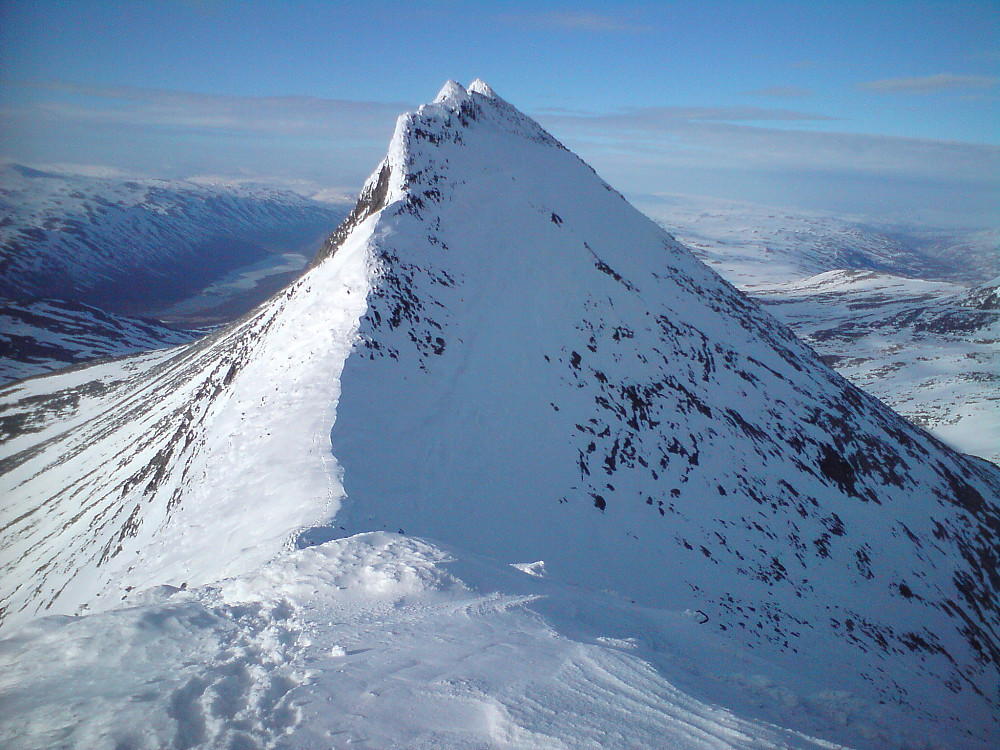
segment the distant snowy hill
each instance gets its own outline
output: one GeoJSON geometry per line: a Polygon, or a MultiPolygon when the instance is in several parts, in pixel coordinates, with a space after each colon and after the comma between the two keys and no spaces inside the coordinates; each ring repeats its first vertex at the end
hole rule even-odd
{"type": "Polygon", "coordinates": [[[466,89],[450,81],[432,103],[400,118],[386,157],[307,274],[241,320],[188,346],[21,382],[0,390],[1,573],[4,579],[0,736],[43,745],[313,747],[778,747],[992,747],[998,739],[1000,468],[954,452],[833,372],[783,325],[711,271],[531,120],[478,80],[466,89]]]}
{"type": "Polygon", "coordinates": [[[984,310],[1000,310],[1000,276],[984,284],[978,286],[968,293],[966,299],[966,304],[972,307],[984,310]]]}
{"type": "Polygon", "coordinates": [[[856,221],[762,205],[685,196],[655,195],[636,200],[639,208],[672,231],[703,260],[741,288],[750,288],[757,283],[793,281],[828,271],[841,270],[862,270],[927,280],[978,284],[1000,274],[1000,231],[951,231],[904,227],[876,227],[856,221]]]}
{"type": "Polygon", "coordinates": [[[892,236],[866,226],[827,217],[802,215],[769,207],[708,201],[650,198],[642,206],[728,280],[763,303],[841,373],[909,419],[960,450],[998,462],[1000,458],[1000,312],[994,303],[997,281],[967,285],[995,275],[1000,261],[1000,239],[996,232],[975,232],[960,236],[921,230],[892,236]]]}
{"type": "Polygon", "coordinates": [[[150,321],[143,321],[107,313],[86,305],[55,300],[39,300],[27,302],[0,299],[0,384],[96,359],[116,357],[174,346],[192,341],[201,334],[168,328],[150,321]]]}
{"type": "Polygon", "coordinates": [[[986,279],[996,279],[1000,274],[1000,228],[972,232],[948,233],[928,231],[916,234],[916,238],[919,243],[922,239],[925,250],[936,258],[950,266],[955,280],[976,284],[986,279]]]}
{"type": "Polygon", "coordinates": [[[276,248],[286,252],[289,239],[299,243],[332,230],[346,212],[338,205],[312,200],[289,191],[258,185],[207,185],[194,182],[88,176],[9,165],[0,166],[0,297],[16,299],[54,298],[94,305],[111,312],[146,315],[192,295],[217,278],[267,258],[276,248]]]}

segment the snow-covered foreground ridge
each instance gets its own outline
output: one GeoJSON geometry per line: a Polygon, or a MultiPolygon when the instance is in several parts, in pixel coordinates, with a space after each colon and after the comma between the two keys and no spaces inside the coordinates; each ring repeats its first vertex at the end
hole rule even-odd
{"type": "MultiPolygon", "coordinates": [[[[4,434],[1,477],[3,616],[7,633],[41,614],[116,609],[156,584],[198,586],[283,562],[293,538],[315,542],[380,529],[422,537],[503,565],[544,560],[545,576],[564,590],[612,598],[653,613],[699,611],[703,631],[788,673],[805,673],[949,746],[987,747],[997,737],[998,675],[997,549],[1000,544],[1000,471],[959,455],[844,381],[783,327],[695,259],[533,122],[477,81],[467,90],[449,83],[434,102],[400,119],[388,153],[351,214],[304,277],[240,322],[190,347],[15,384],[0,393],[4,434]]],[[[853,744],[884,747],[879,737],[844,729],[853,744]]],[[[643,623],[645,638],[657,642],[656,624],[643,623]]]]}
{"type": "Polygon", "coordinates": [[[377,531],[293,552],[250,574],[192,591],[166,587],[146,593],[128,607],[82,618],[45,618],[26,627],[0,647],[0,747],[179,748],[529,748],[533,750],[657,748],[834,750],[838,747],[707,702],[666,679],[651,663],[670,664],[677,680],[697,684],[716,674],[721,684],[778,706],[776,719],[793,712],[820,726],[856,713],[872,737],[890,739],[905,735],[831,690],[799,694],[777,689],[753,658],[706,640],[694,614],[644,611],[612,597],[571,590],[489,560],[468,556],[459,559],[423,541],[377,531]],[[630,634],[656,633],[655,639],[630,634]]]}

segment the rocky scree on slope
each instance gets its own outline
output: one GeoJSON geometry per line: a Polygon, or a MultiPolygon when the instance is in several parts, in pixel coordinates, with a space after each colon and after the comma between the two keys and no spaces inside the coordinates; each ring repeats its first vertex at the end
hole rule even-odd
{"type": "Polygon", "coordinates": [[[969,292],[966,302],[971,307],[983,310],[1000,310],[1000,277],[991,281],[976,287],[969,292]]]}

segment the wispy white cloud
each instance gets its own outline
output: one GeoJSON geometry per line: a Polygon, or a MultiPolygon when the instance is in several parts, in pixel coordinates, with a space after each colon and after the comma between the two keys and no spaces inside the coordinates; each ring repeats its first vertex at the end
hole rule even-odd
{"type": "Polygon", "coordinates": [[[519,28],[551,30],[582,33],[643,34],[653,32],[653,26],[642,23],[631,21],[622,18],[592,13],[572,12],[550,12],[535,14],[513,14],[501,16],[502,20],[519,28]]]}
{"type": "Polygon", "coordinates": [[[992,89],[1000,85],[1000,78],[980,75],[958,75],[946,73],[916,77],[879,79],[858,84],[858,89],[882,93],[911,93],[922,94],[944,92],[992,89]]]}
{"type": "Polygon", "coordinates": [[[708,167],[741,165],[748,168],[787,169],[836,169],[927,177],[996,180],[1000,163],[1000,147],[910,138],[765,127],[756,123],[780,123],[827,118],[782,110],[759,110],[751,108],[645,108],[604,115],[538,114],[544,124],[557,132],[624,153],[638,153],[670,159],[672,163],[694,166],[701,164],[708,167]]]}
{"type": "Polygon", "coordinates": [[[790,86],[773,86],[757,89],[747,92],[750,95],[759,97],[780,98],[797,98],[809,96],[813,94],[812,90],[790,86]]]}
{"type": "MultiPolygon", "coordinates": [[[[662,192],[696,192],[724,197],[854,210],[861,204],[915,212],[932,207],[941,215],[950,214],[988,225],[997,223],[995,205],[1000,192],[1000,148],[993,146],[831,132],[831,118],[807,112],[765,107],[644,107],[603,113],[552,109],[528,112],[626,194],[662,192]]],[[[357,188],[384,154],[397,116],[413,107],[403,103],[375,103],[307,97],[244,97],[136,88],[48,84],[31,88],[0,84],[0,118],[5,128],[0,157],[26,163],[93,162],[160,176],[188,176],[199,173],[236,174],[251,179],[303,180],[349,192],[357,188]]]]}
{"type": "Polygon", "coordinates": [[[5,104],[6,116],[37,115],[53,118],[111,124],[295,135],[329,135],[344,131],[354,132],[363,124],[392,122],[399,113],[409,108],[408,104],[352,101],[303,96],[247,97],[121,86],[91,86],[57,82],[29,85],[39,94],[17,105],[5,104]]]}
{"type": "Polygon", "coordinates": [[[268,181],[306,179],[324,187],[336,187],[350,192],[358,188],[384,153],[398,115],[412,108],[409,104],[349,101],[300,96],[248,97],[116,86],[85,86],[63,83],[30,84],[0,82],[0,118],[5,132],[0,144],[0,159],[26,163],[97,162],[153,176],[184,177],[206,171],[268,181]]]}
{"type": "Polygon", "coordinates": [[[704,118],[705,111],[656,109],[587,116],[539,112],[540,122],[628,195],[666,191],[697,193],[722,197],[870,215],[902,221],[948,225],[995,226],[1000,219],[995,208],[1000,197],[1000,146],[798,129],[771,112],[772,126],[765,127],[763,113],[752,114],[753,124],[742,120],[727,110],[724,117],[704,118]]]}
{"type": "Polygon", "coordinates": [[[611,113],[590,113],[557,109],[541,110],[545,113],[584,123],[588,122],[601,127],[614,127],[626,130],[655,128],[678,122],[703,123],[714,122],[806,122],[833,121],[839,118],[813,113],[777,108],[766,108],[747,106],[725,107],[650,107],[632,108],[611,113]]]}

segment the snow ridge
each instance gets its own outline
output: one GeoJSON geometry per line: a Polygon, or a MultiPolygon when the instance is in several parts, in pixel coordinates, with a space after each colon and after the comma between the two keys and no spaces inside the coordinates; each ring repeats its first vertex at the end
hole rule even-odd
{"type": "Polygon", "coordinates": [[[48,612],[74,614],[117,606],[133,591],[161,584],[202,583],[248,570],[267,561],[286,546],[293,531],[335,510],[342,492],[335,460],[329,455],[328,426],[334,421],[340,369],[350,350],[367,291],[367,235],[362,227],[331,261],[313,270],[241,320],[190,345],[13,384],[0,390],[0,493],[11,500],[0,509],[4,537],[0,550],[0,571],[5,581],[0,610],[4,628],[48,612]]]}

